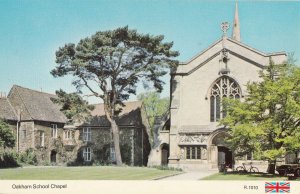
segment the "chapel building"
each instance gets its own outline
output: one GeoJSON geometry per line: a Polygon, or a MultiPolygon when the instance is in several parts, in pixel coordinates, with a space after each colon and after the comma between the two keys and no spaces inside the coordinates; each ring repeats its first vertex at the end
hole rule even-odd
{"type": "MultiPolygon", "coordinates": [[[[255,82],[260,81],[259,72],[269,65],[270,60],[273,60],[276,65],[285,62],[287,57],[286,52],[265,53],[250,47],[241,42],[241,37],[240,24],[237,3],[236,5],[232,33],[231,37],[227,37],[227,31],[230,25],[226,22],[222,23],[221,28],[223,32],[223,36],[218,40],[203,51],[187,62],[180,64],[176,70],[171,73],[170,109],[168,114],[161,120],[157,122],[158,137],[155,146],[151,152],[149,159],[149,165],[167,165],[171,167],[177,167],[185,169],[200,169],[207,168],[211,169],[218,168],[219,164],[224,164],[233,168],[234,162],[238,162],[226,145],[224,139],[227,135],[226,129],[219,125],[218,121],[226,116],[222,109],[221,100],[226,97],[243,100],[246,95],[246,86],[248,82],[255,82]]],[[[242,158],[243,161],[252,160],[251,154],[242,158]]]]}

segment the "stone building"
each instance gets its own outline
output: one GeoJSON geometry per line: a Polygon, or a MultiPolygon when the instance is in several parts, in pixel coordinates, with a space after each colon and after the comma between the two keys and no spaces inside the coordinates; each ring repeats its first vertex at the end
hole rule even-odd
{"type": "MultiPolygon", "coordinates": [[[[228,166],[233,166],[234,160],[233,154],[226,145],[224,139],[227,135],[226,130],[217,122],[226,115],[222,112],[221,102],[223,97],[228,97],[242,100],[247,95],[246,90],[246,84],[249,82],[259,81],[259,71],[267,67],[271,58],[276,64],[283,63],[286,59],[286,52],[265,53],[251,47],[241,42],[240,27],[237,4],[236,6],[232,34],[231,38],[227,36],[227,31],[230,25],[226,22],[222,23],[221,28],[223,32],[223,36],[218,40],[203,51],[187,62],[180,64],[176,70],[171,75],[171,95],[170,93],[171,104],[169,114],[157,125],[159,133],[155,148],[151,152],[149,160],[149,165],[167,164],[174,167],[180,167],[186,169],[217,168],[219,164],[225,163],[228,166]]],[[[251,160],[251,154],[244,158],[244,160],[251,160]]]]}
{"type": "MultiPolygon", "coordinates": [[[[15,150],[18,152],[24,152],[29,149],[35,152],[39,164],[49,164],[51,163],[76,165],[98,163],[114,163],[114,150],[112,146],[112,139],[110,133],[110,126],[104,115],[103,105],[99,104],[95,105],[95,109],[91,114],[91,118],[84,123],[76,125],[66,125],[67,119],[64,114],[60,111],[60,107],[52,102],[51,98],[56,98],[55,95],[50,94],[29,89],[14,85],[9,93],[7,97],[0,98],[0,118],[5,120],[11,127],[16,138],[16,143],[15,150]]],[[[145,116],[141,102],[127,102],[117,123],[120,128],[121,149],[124,162],[130,165],[146,165],[150,147],[148,137],[148,132],[149,126],[145,116]]]]}
{"type": "MultiPolygon", "coordinates": [[[[147,165],[148,157],[150,150],[150,146],[148,134],[149,132],[149,125],[141,102],[138,101],[134,102],[126,102],[117,122],[120,130],[120,146],[123,163],[128,165],[145,166],[147,165]]],[[[75,126],[75,131],[78,131],[79,139],[81,140],[78,152],[83,154],[81,159],[86,162],[94,161],[100,163],[115,163],[115,153],[112,139],[112,135],[110,131],[110,124],[105,115],[104,110],[104,104],[96,104],[94,109],[91,113],[92,117],[82,124],[75,126]]]]}
{"type": "Polygon", "coordinates": [[[16,138],[16,144],[15,148],[17,152],[24,152],[30,148],[34,149],[39,163],[46,161],[56,162],[56,153],[57,155],[56,146],[58,138],[63,135],[63,126],[67,120],[63,113],[59,111],[59,107],[50,100],[51,97],[55,97],[55,95],[48,94],[32,90],[15,85],[12,88],[7,97],[1,100],[8,102],[9,106],[0,106],[1,112],[7,111],[1,117],[8,121],[12,127],[16,138]],[[13,113],[15,117],[8,118],[13,113]],[[9,115],[7,110],[11,110],[9,115]]]}

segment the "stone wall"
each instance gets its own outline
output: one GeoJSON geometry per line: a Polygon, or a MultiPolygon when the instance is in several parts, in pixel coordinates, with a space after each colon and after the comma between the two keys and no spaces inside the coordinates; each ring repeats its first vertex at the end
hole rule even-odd
{"type": "Polygon", "coordinates": [[[20,121],[19,132],[19,151],[22,152],[26,151],[27,149],[35,147],[34,146],[34,122],[32,121],[22,121],[21,123],[20,121]]]}
{"type": "Polygon", "coordinates": [[[51,151],[55,151],[57,153],[56,156],[56,162],[54,163],[63,163],[65,162],[63,154],[64,153],[62,141],[64,137],[63,136],[63,124],[57,124],[57,137],[52,137],[52,128],[51,124],[55,124],[57,123],[45,122],[41,122],[35,121],[34,130],[34,144],[35,152],[37,156],[38,163],[41,164],[50,164],[51,160],[50,155],[51,155],[51,151]],[[40,134],[42,131],[44,134],[44,145],[42,145],[40,134]]]}
{"type": "MultiPolygon", "coordinates": [[[[110,148],[112,147],[113,143],[110,130],[108,127],[91,127],[91,142],[83,142],[83,128],[73,129],[64,129],[64,124],[57,124],[57,138],[52,137],[52,131],[51,122],[33,121],[28,121],[26,122],[21,122],[19,129],[19,152],[22,153],[29,149],[32,149],[36,155],[38,164],[41,165],[49,165],[53,163],[61,165],[68,164],[93,164],[91,163],[100,164],[108,164],[112,163],[110,156],[110,148]],[[82,149],[86,147],[91,147],[92,151],[92,161],[88,163],[83,162],[82,149]],[[67,130],[71,130],[71,138],[66,139],[64,133],[67,130]],[[51,162],[51,152],[55,152],[55,162],[51,162]],[[44,132],[44,143],[41,142],[41,132],[44,132]]],[[[150,148],[148,134],[144,127],[123,126],[125,127],[120,127],[120,144],[123,163],[130,165],[136,165],[138,166],[147,165],[147,161],[150,148]]],[[[16,138],[17,128],[17,123],[10,123],[11,128],[16,138]]],[[[14,149],[17,150],[17,137],[16,140],[16,145],[14,149]]]]}
{"type": "MultiPolygon", "coordinates": [[[[125,127],[120,127],[120,146],[123,163],[130,165],[135,165],[139,166],[146,165],[149,152],[150,148],[148,137],[145,137],[145,132],[143,128],[133,127],[127,127],[123,126],[125,127]]],[[[89,163],[102,164],[108,164],[112,163],[110,155],[110,149],[113,145],[111,133],[109,127],[91,127],[91,141],[87,142],[83,142],[83,128],[77,128],[76,132],[79,136],[76,158],[73,162],[81,163],[85,163],[82,157],[82,149],[89,146],[92,150],[92,161],[89,163]]]]}
{"type": "Polygon", "coordinates": [[[255,160],[235,160],[235,164],[234,167],[235,169],[240,166],[243,166],[243,162],[247,170],[249,169],[251,165],[249,164],[252,163],[252,166],[258,168],[259,172],[267,172],[268,167],[268,163],[267,161],[255,160]]]}

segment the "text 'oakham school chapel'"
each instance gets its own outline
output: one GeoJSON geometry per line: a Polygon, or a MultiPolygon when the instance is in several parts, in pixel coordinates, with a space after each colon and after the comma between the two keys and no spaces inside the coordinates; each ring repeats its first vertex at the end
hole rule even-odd
{"type": "MultiPolygon", "coordinates": [[[[226,145],[224,139],[227,135],[226,130],[219,125],[217,122],[225,116],[222,110],[221,102],[223,97],[228,97],[242,100],[246,95],[246,86],[247,82],[255,82],[260,80],[258,72],[268,65],[271,58],[276,65],[282,63],[287,59],[286,52],[264,53],[248,46],[241,42],[240,24],[238,13],[238,8],[236,3],[234,20],[232,27],[232,37],[227,37],[227,31],[230,25],[226,22],[222,23],[221,28],[223,32],[223,36],[205,50],[187,62],[180,64],[178,68],[171,74],[171,90],[170,97],[171,103],[169,113],[157,123],[158,137],[155,142],[156,144],[155,148],[151,151],[149,159],[149,165],[165,164],[169,166],[190,169],[217,168],[221,164],[232,167],[233,163],[239,164],[239,159],[234,158],[232,153],[226,145]]],[[[252,159],[250,154],[240,159],[244,162],[252,159]]],[[[257,160],[258,165],[267,167],[266,163],[257,160]]]]}
{"type": "MultiPolygon", "coordinates": [[[[74,165],[106,164],[115,163],[115,155],[112,138],[110,130],[110,125],[104,113],[104,109],[103,104],[96,104],[94,109],[91,113],[91,117],[85,122],[78,125],[67,125],[67,119],[60,109],[59,105],[52,102],[51,98],[57,98],[54,95],[14,85],[10,91],[7,97],[0,97],[0,118],[6,120],[13,131],[16,141],[15,150],[20,153],[30,150],[35,152],[38,164],[43,165],[55,164],[74,165]]],[[[149,125],[141,102],[127,102],[117,122],[120,129],[120,145],[123,162],[129,165],[145,166],[147,163],[150,147],[148,135],[149,131],[149,125]]]]}

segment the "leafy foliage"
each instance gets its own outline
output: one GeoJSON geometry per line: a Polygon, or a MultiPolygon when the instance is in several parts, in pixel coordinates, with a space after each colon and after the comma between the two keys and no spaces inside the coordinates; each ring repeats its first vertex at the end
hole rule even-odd
{"type": "Polygon", "coordinates": [[[70,123],[83,121],[84,120],[88,117],[90,116],[90,111],[94,109],[94,105],[89,105],[87,101],[83,100],[81,96],[79,94],[75,93],[67,93],[61,89],[56,91],[56,95],[59,97],[50,99],[55,103],[59,104],[62,106],[61,110],[69,120],[70,123]]]}
{"type": "Polygon", "coordinates": [[[19,154],[18,157],[19,162],[24,164],[33,165],[37,165],[37,158],[35,153],[33,149],[31,148],[28,149],[24,152],[19,154]]]}
{"type": "Polygon", "coordinates": [[[56,52],[56,62],[58,66],[50,72],[54,77],[60,77],[70,74],[78,78],[73,83],[79,91],[86,85],[95,96],[100,97],[104,100],[105,95],[108,91],[109,85],[112,85],[110,89],[114,91],[118,103],[128,99],[130,94],[134,94],[136,90],[136,83],[143,78],[152,83],[157,90],[161,92],[163,83],[159,78],[167,73],[168,67],[174,67],[179,63],[171,58],[178,56],[178,52],[170,50],[174,43],[162,43],[164,36],[153,36],[140,34],[135,30],[129,30],[127,26],[111,31],[98,32],[90,38],[82,39],[75,47],[75,44],[67,44],[56,52]],[[93,90],[91,85],[89,85],[89,81],[93,81],[98,84],[99,89],[105,94],[101,94],[98,90],[93,90]]]}
{"type": "Polygon", "coordinates": [[[15,138],[12,132],[12,131],[9,126],[5,121],[1,120],[0,121],[0,146],[6,148],[6,147],[11,148],[13,148],[15,145],[15,138]]]}
{"type": "Polygon", "coordinates": [[[60,77],[70,75],[74,76],[73,84],[81,94],[83,88],[88,89],[92,96],[98,97],[103,100],[105,113],[110,123],[116,151],[117,164],[122,165],[119,141],[119,130],[116,123],[116,119],[121,111],[125,100],[128,100],[130,95],[136,93],[136,86],[138,82],[145,81],[152,83],[155,89],[160,92],[163,88],[163,82],[160,78],[167,73],[170,68],[174,68],[178,65],[178,61],[174,59],[180,53],[171,50],[173,42],[163,42],[164,36],[152,36],[148,34],[141,34],[136,31],[126,27],[105,31],[100,31],[90,37],[84,38],[76,45],[72,43],[66,45],[60,48],[56,53],[56,61],[57,65],[50,73],[55,77],[60,77]]]}
{"type": "Polygon", "coordinates": [[[16,152],[12,151],[10,152],[5,152],[1,154],[0,159],[0,168],[4,168],[19,167],[20,165],[18,161],[18,154],[16,152]]]}
{"type": "Polygon", "coordinates": [[[169,104],[170,102],[168,98],[160,98],[160,97],[159,93],[152,91],[144,93],[140,94],[139,94],[137,98],[142,101],[144,106],[146,110],[147,115],[149,122],[151,130],[151,135],[153,135],[154,131],[155,117],[157,116],[161,116],[167,112],[169,107],[169,104]]]}
{"type": "Polygon", "coordinates": [[[300,149],[300,68],[296,66],[286,64],[276,65],[270,60],[270,65],[264,70],[260,72],[261,82],[248,83],[247,88],[248,95],[243,102],[235,100],[227,99],[224,101],[227,113],[227,116],[220,122],[230,129],[229,132],[231,137],[227,140],[232,150],[234,150],[236,155],[245,155],[246,153],[253,152],[257,159],[262,159],[267,160],[271,163],[275,162],[277,158],[284,156],[286,153],[293,152],[300,149]]]}

